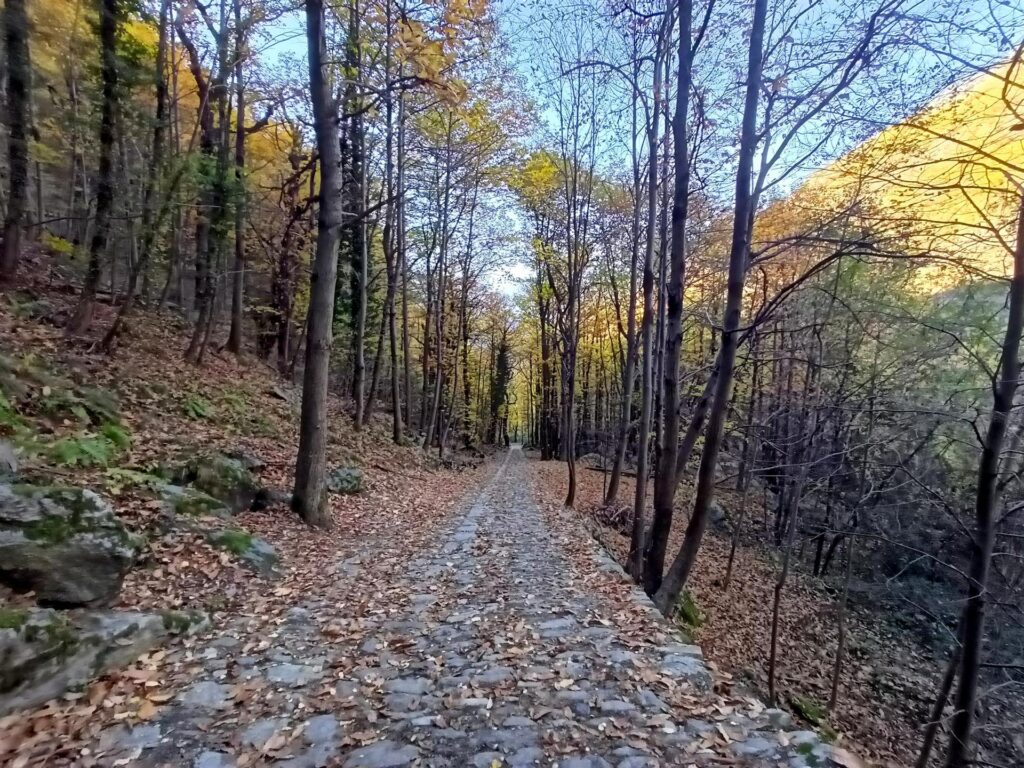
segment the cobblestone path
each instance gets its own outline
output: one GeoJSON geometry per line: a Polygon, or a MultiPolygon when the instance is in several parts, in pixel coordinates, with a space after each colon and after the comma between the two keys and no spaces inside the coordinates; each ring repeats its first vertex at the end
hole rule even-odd
{"type": "Polygon", "coordinates": [[[573,768],[722,765],[791,766],[829,765],[830,748],[812,732],[795,729],[786,714],[741,697],[726,700],[710,691],[711,679],[697,647],[682,643],[590,537],[573,513],[543,509],[535,500],[529,463],[514,446],[489,480],[447,523],[441,536],[410,559],[395,563],[378,541],[359,545],[324,577],[324,593],[300,595],[268,636],[253,638],[244,625],[223,628],[180,661],[194,671],[193,680],[150,724],[106,730],[93,753],[98,764],[212,768],[253,765],[365,768],[408,766],[555,766],[573,768]]]}

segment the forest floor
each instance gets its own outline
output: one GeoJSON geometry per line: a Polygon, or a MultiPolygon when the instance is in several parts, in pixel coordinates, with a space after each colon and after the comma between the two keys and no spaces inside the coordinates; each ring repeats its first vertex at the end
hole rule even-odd
{"type": "MultiPolygon", "coordinates": [[[[780,705],[804,721],[836,732],[836,743],[849,745],[852,751],[882,766],[912,765],[920,745],[920,723],[926,719],[942,670],[942,662],[907,632],[889,624],[883,617],[865,610],[852,610],[847,620],[847,656],[842,673],[836,710],[826,712],[837,640],[838,601],[822,580],[813,578],[801,568],[790,575],[781,602],[778,681],[780,705]],[[810,712],[812,721],[800,715],[810,712]]],[[[729,590],[722,589],[732,540],[726,530],[708,530],[689,589],[700,617],[696,624],[682,627],[698,642],[717,671],[722,691],[751,691],[766,698],[773,591],[778,572],[778,556],[762,544],[766,536],[757,499],[752,494],[744,534],[737,549],[729,590]]],[[[622,563],[628,554],[628,536],[594,521],[603,499],[603,473],[581,468],[578,509],[594,535],[622,563]]],[[[566,470],[563,462],[544,462],[539,469],[546,497],[551,504],[564,497],[566,470]]],[[[669,548],[669,559],[679,548],[693,488],[683,482],[678,496],[676,518],[669,548]]],[[[722,488],[718,494],[727,511],[739,510],[740,496],[722,488]]],[[[624,476],[619,496],[621,506],[634,497],[634,480],[624,476]]]]}
{"type": "MultiPolygon", "coordinates": [[[[555,765],[565,768],[724,764],[803,766],[858,763],[752,697],[715,692],[699,650],[682,642],[590,537],[580,517],[539,501],[533,478],[540,467],[514,450],[491,461],[468,461],[460,472],[440,466],[416,448],[391,444],[384,413],[361,434],[352,433],[344,401],[331,400],[329,461],[361,466],[367,478],[363,493],[331,497],[332,530],[310,531],[281,503],[239,514],[231,522],[273,544],[280,558],[279,578],[263,579],[189,529],[161,530],[158,499],[130,479],[170,457],[241,448],[260,461],[260,482],[278,491],[288,490],[296,446],[297,391],[260,362],[212,351],[201,369],[179,361],[188,330],[173,317],[139,313],[114,357],[94,353],[89,340],[67,341],[59,330],[71,298],[57,291],[29,290],[6,296],[0,310],[4,358],[33,377],[23,401],[39,408],[33,426],[44,445],[88,440],[73,419],[47,419],[47,402],[80,392],[79,386],[104,387],[117,397],[120,423],[132,439],[120,454],[57,463],[50,452],[25,460],[21,472],[93,488],[111,500],[121,520],[148,539],[144,559],[129,573],[115,608],[141,611],[202,610],[211,618],[208,630],[184,636],[89,685],[35,709],[0,718],[0,762],[12,766],[331,766],[450,766],[555,765]]],[[[3,591],[0,603],[27,606],[26,597],[3,591]]],[[[110,320],[102,309],[96,327],[110,320]]]]}

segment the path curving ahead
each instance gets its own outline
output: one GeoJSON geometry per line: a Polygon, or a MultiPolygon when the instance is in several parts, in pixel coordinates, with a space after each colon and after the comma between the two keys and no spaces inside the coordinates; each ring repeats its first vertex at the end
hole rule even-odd
{"type": "Polygon", "coordinates": [[[381,768],[404,766],[559,766],[565,768],[676,766],[727,764],[804,767],[829,764],[828,749],[812,732],[793,730],[787,715],[743,698],[726,700],[710,691],[711,678],[696,647],[682,643],[596,544],[573,512],[543,509],[535,497],[530,461],[513,445],[488,482],[453,515],[434,542],[398,564],[388,556],[389,541],[365,542],[324,577],[323,593],[302,595],[254,650],[229,625],[192,653],[194,680],[148,725],[107,730],[92,752],[99,764],[212,768],[237,765],[326,766],[381,768]]]}

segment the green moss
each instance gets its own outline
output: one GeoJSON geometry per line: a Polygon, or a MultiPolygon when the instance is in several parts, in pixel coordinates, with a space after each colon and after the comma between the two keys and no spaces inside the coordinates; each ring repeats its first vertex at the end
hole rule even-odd
{"type": "Polygon", "coordinates": [[[186,633],[194,626],[203,622],[205,618],[200,612],[194,611],[181,611],[168,610],[160,612],[164,627],[169,632],[173,634],[182,634],[186,633]]]}
{"type": "Polygon", "coordinates": [[[241,529],[227,529],[210,534],[208,539],[212,544],[237,556],[240,556],[247,552],[252,546],[253,538],[249,532],[241,529]]]}
{"type": "Polygon", "coordinates": [[[26,538],[47,545],[54,545],[62,543],[78,533],[102,529],[105,535],[115,538],[126,545],[137,546],[137,540],[125,528],[114,520],[111,525],[97,525],[95,514],[99,509],[95,500],[80,489],[60,486],[39,486],[28,484],[17,484],[12,487],[17,494],[31,498],[46,498],[65,509],[68,514],[62,515],[58,514],[48,515],[40,520],[25,525],[22,529],[26,538]]]}
{"type": "Polygon", "coordinates": [[[25,623],[29,613],[23,609],[16,609],[4,607],[0,607],[0,629],[20,629],[25,623]]]}
{"type": "Polygon", "coordinates": [[[810,698],[797,695],[790,696],[790,703],[799,715],[804,719],[814,725],[819,726],[826,722],[827,718],[827,711],[823,706],[810,698]]]}
{"type": "Polygon", "coordinates": [[[59,516],[50,516],[36,522],[26,525],[23,529],[26,538],[48,544],[58,544],[67,540],[80,530],[76,520],[77,514],[65,517],[59,516]]]}
{"type": "Polygon", "coordinates": [[[806,763],[813,768],[819,765],[820,762],[818,756],[814,753],[815,745],[809,742],[798,744],[795,750],[805,758],[806,763]]]}
{"type": "Polygon", "coordinates": [[[47,653],[54,657],[63,657],[71,654],[78,647],[78,635],[67,617],[59,613],[53,615],[49,620],[43,623],[28,623],[25,627],[24,634],[27,641],[44,640],[47,647],[47,653]]]}
{"type": "Polygon", "coordinates": [[[104,485],[107,491],[115,495],[120,494],[123,490],[133,488],[142,488],[152,491],[156,491],[164,484],[162,479],[154,474],[123,467],[115,467],[107,470],[104,479],[104,485]]]}
{"type": "Polygon", "coordinates": [[[192,490],[186,490],[174,499],[172,509],[177,514],[196,517],[210,514],[223,513],[225,509],[224,503],[204,493],[192,490]]]}
{"type": "Polygon", "coordinates": [[[204,607],[209,614],[213,614],[225,611],[229,606],[229,601],[224,595],[214,595],[204,600],[204,607]]]}
{"type": "Polygon", "coordinates": [[[678,615],[680,620],[685,624],[694,628],[698,628],[702,626],[704,622],[703,616],[697,606],[691,593],[686,589],[680,597],[677,606],[678,615]]]}

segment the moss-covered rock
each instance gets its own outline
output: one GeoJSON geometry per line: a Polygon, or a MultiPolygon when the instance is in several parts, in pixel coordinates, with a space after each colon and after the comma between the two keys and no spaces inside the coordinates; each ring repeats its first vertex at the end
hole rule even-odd
{"type": "Polygon", "coordinates": [[[173,635],[192,635],[202,631],[209,627],[210,623],[209,618],[204,612],[194,610],[188,611],[166,610],[159,613],[166,631],[173,635]]]}
{"type": "Polygon", "coordinates": [[[93,492],[82,488],[20,484],[0,484],[0,582],[17,590],[34,591],[40,604],[67,607],[107,604],[116,598],[125,574],[135,560],[141,545],[140,540],[129,533],[106,502],[93,492]]]}
{"type": "Polygon", "coordinates": [[[225,550],[237,556],[241,556],[251,547],[253,540],[253,536],[248,532],[241,529],[225,529],[211,533],[208,537],[208,540],[217,547],[225,550]]]}
{"type": "Polygon", "coordinates": [[[692,595],[688,590],[684,590],[677,603],[678,617],[682,623],[691,628],[700,628],[703,624],[703,616],[692,595]]]}
{"type": "Polygon", "coordinates": [[[362,470],[356,467],[347,467],[343,466],[334,468],[329,472],[326,483],[329,491],[346,495],[359,493],[363,490],[364,480],[364,476],[362,470]]]}
{"type": "Polygon", "coordinates": [[[69,690],[79,689],[110,669],[127,664],[159,643],[169,633],[159,615],[108,611],[76,612],[72,615],[47,609],[17,611],[19,619],[17,626],[0,627],[0,717],[17,710],[36,706],[69,690]]]}
{"type": "Polygon", "coordinates": [[[164,502],[166,511],[172,515],[193,518],[206,516],[229,517],[232,512],[222,501],[194,488],[166,484],[160,488],[160,495],[164,502]]]}
{"type": "Polygon", "coordinates": [[[816,726],[820,726],[826,723],[828,715],[826,708],[812,699],[807,697],[794,694],[789,697],[789,702],[798,715],[811,724],[816,726]]]}
{"type": "Polygon", "coordinates": [[[164,472],[168,480],[179,485],[187,485],[221,502],[233,513],[249,510],[256,498],[261,487],[255,477],[240,460],[218,453],[193,456],[181,466],[164,472]]]}
{"type": "Polygon", "coordinates": [[[0,607],[0,629],[20,629],[25,623],[28,616],[28,611],[24,609],[17,609],[5,607],[0,607]]]}
{"type": "Polygon", "coordinates": [[[267,542],[242,529],[232,528],[212,532],[207,535],[207,539],[211,544],[232,554],[246,565],[265,577],[276,577],[279,558],[275,549],[267,542]]]}

